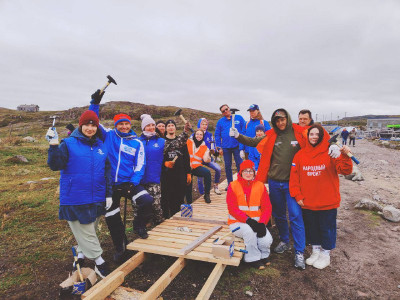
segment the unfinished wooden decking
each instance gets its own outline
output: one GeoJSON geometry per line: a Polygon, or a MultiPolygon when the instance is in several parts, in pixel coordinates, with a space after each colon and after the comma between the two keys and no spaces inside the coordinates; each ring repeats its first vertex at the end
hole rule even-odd
{"type": "Polygon", "coordinates": [[[211,204],[205,203],[202,196],[192,204],[193,208],[193,218],[182,218],[179,212],[169,219],[165,221],[148,232],[150,238],[146,239],[137,239],[127,246],[128,249],[137,251],[139,252],[85,293],[81,298],[90,299],[103,299],[109,295],[122,284],[126,275],[127,275],[143,262],[147,253],[171,256],[178,258],[175,262],[149,289],[141,295],[140,299],[156,299],[179,273],[184,268],[187,259],[202,261],[216,264],[208,279],[196,299],[208,299],[211,295],[226,266],[226,265],[239,266],[243,254],[237,250],[244,249],[243,239],[235,238],[235,249],[234,254],[231,258],[225,259],[217,258],[212,255],[212,246],[215,239],[229,232],[227,221],[228,212],[225,198],[226,194],[221,195],[211,194],[211,204]],[[189,231],[180,231],[180,229],[184,228],[189,231]]]}

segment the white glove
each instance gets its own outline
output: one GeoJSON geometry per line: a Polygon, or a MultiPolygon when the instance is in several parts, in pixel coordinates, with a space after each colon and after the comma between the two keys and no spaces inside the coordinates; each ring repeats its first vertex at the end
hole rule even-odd
{"type": "Polygon", "coordinates": [[[329,155],[333,158],[338,158],[340,155],[341,154],[340,149],[338,146],[339,145],[334,144],[329,147],[329,155]]]}
{"type": "Polygon", "coordinates": [[[232,127],[231,127],[229,131],[229,136],[236,138],[240,137],[239,136],[239,133],[237,129],[232,127]]]}
{"type": "Polygon", "coordinates": [[[50,145],[58,145],[59,143],[58,138],[58,134],[55,127],[50,127],[47,132],[45,137],[48,142],[49,140],[50,145]]]}
{"type": "Polygon", "coordinates": [[[106,203],[105,208],[107,210],[109,210],[112,205],[112,199],[111,197],[107,197],[106,199],[106,203]]]}
{"type": "Polygon", "coordinates": [[[240,156],[243,161],[245,158],[245,151],[244,150],[240,150],[240,156]]]}

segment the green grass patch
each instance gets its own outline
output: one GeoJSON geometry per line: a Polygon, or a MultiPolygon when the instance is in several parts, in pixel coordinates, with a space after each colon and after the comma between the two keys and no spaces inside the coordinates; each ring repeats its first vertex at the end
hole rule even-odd
{"type": "Polygon", "coordinates": [[[0,291],[5,291],[11,288],[27,284],[33,281],[34,279],[33,275],[31,274],[29,270],[24,270],[22,273],[18,274],[10,274],[1,279],[0,280],[0,291]]]}

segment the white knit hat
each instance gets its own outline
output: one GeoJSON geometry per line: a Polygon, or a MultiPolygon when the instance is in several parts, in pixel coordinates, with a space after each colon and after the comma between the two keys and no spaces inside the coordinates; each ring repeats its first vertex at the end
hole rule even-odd
{"type": "Polygon", "coordinates": [[[146,126],[150,124],[155,124],[155,122],[150,115],[146,114],[142,114],[140,117],[142,121],[141,125],[142,131],[143,131],[146,126]]]}

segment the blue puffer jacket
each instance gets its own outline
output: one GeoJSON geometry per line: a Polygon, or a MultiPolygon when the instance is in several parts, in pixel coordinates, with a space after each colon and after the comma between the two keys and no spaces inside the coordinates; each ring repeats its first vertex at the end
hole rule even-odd
{"type": "MultiPolygon", "coordinates": [[[[128,182],[132,182],[135,186],[139,184],[144,174],[146,163],[144,147],[141,141],[137,137],[136,133],[132,130],[128,133],[122,133],[115,129],[107,129],[100,124],[100,127],[108,153],[108,158],[111,165],[111,175],[113,184],[116,185],[128,182]]],[[[95,111],[98,116],[99,114],[99,105],[91,104],[89,110],[95,111]]]]}
{"type": "Polygon", "coordinates": [[[79,205],[103,202],[105,201],[106,193],[105,165],[107,156],[107,151],[105,146],[101,140],[97,138],[93,140],[86,137],[77,129],[68,138],[64,139],[59,146],[50,146],[48,160],[49,167],[54,171],[61,170],[60,183],[60,205],[79,205]]]}
{"type": "Polygon", "coordinates": [[[249,151],[249,157],[248,155],[249,160],[251,160],[255,165],[255,169],[257,172],[260,161],[261,154],[260,153],[257,149],[256,147],[248,147],[249,151]]]}
{"type": "MultiPolygon", "coordinates": [[[[215,141],[213,136],[211,132],[207,131],[204,134],[204,141],[206,145],[209,149],[215,150],[215,141]]],[[[201,118],[198,120],[197,127],[200,128],[201,120],[206,120],[205,118],[201,118]]],[[[192,134],[192,138],[194,135],[195,134],[192,134]]]]}
{"type": "MultiPolygon", "coordinates": [[[[250,121],[246,122],[243,136],[244,135],[252,138],[256,136],[256,132],[255,130],[256,126],[261,125],[259,124],[264,125],[265,129],[265,132],[272,128],[270,126],[268,122],[269,121],[263,120],[262,121],[255,119],[251,119],[250,121]]],[[[252,147],[246,146],[244,145],[244,151],[250,154],[250,148],[252,147]]]]}
{"type": "MultiPolygon", "coordinates": [[[[234,148],[238,146],[239,142],[233,137],[229,137],[229,131],[232,126],[232,120],[225,117],[221,117],[223,118],[219,119],[216,126],[215,135],[216,146],[224,148],[234,148]]],[[[243,134],[245,126],[245,121],[241,115],[235,115],[235,128],[237,128],[240,134],[243,134]]],[[[244,149],[244,145],[240,144],[240,150],[244,149]]]]}
{"type": "Polygon", "coordinates": [[[139,138],[142,142],[144,146],[146,157],[147,162],[143,178],[142,176],[141,184],[147,184],[151,183],[160,184],[160,180],[163,160],[163,154],[165,143],[165,139],[161,138],[156,135],[149,138],[142,134],[139,138]]]}

